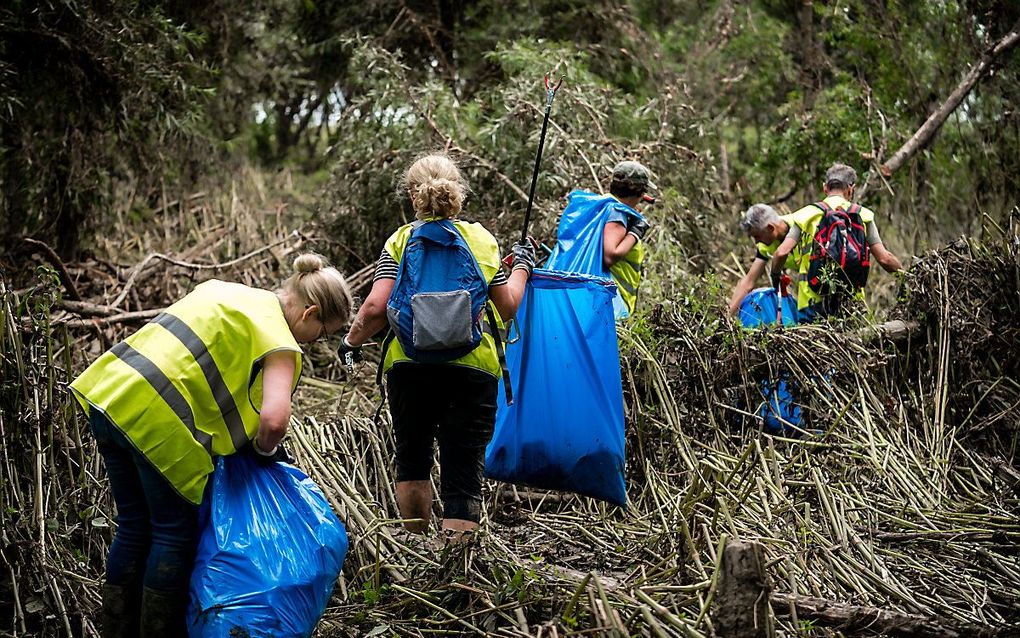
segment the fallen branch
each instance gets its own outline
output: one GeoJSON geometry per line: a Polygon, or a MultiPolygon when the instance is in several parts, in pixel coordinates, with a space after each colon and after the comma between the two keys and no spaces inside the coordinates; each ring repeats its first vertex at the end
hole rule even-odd
{"type": "Polygon", "coordinates": [[[942,106],[937,109],[914,134],[888,161],[880,165],[880,170],[883,176],[888,177],[897,170],[922,148],[928,144],[952,112],[956,109],[977,83],[989,70],[993,62],[1020,42],[1020,21],[1018,21],[1007,34],[986,50],[983,56],[970,70],[942,106]]]}
{"type": "Polygon", "coordinates": [[[893,341],[902,341],[912,336],[918,329],[921,325],[916,321],[892,320],[884,323],[866,327],[859,330],[857,335],[864,339],[879,337],[893,341]]]}
{"type": "Polygon", "coordinates": [[[72,278],[63,262],[53,249],[42,241],[24,237],[23,242],[39,250],[54,267],[61,282],[69,298],[75,301],[80,301],[81,297],[76,288],[72,278]]]}
{"type": "Polygon", "coordinates": [[[107,326],[115,324],[145,322],[150,320],[163,312],[162,308],[128,312],[107,316],[96,316],[89,318],[70,317],[58,318],[51,323],[52,326],[61,325],[75,326],[78,327],[107,326]]]}
{"type": "Polygon", "coordinates": [[[119,295],[109,306],[113,308],[119,307],[135,284],[137,279],[150,263],[157,260],[161,260],[177,266],[194,270],[218,270],[230,267],[259,255],[295,238],[302,239],[303,235],[296,229],[285,237],[277,241],[229,261],[217,264],[200,264],[182,261],[161,253],[153,253],[149,255],[136,267],[119,295]]]}
{"type": "Polygon", "coordinates": [[[975,625],[958,625],[929,617],[885,610],[880,608],[839,603],[820,598],[782,593],[774,593],[769,597],[776,615],[789,615],[791,606],[796,609],[797,618],[811,620],[830,626],[837,626],[841,632],[848,635],[859,633],[887,635],[899,638],[1004,638],[1009,635],[1016,635],[1017,629],[997,628],[975,625]]]}

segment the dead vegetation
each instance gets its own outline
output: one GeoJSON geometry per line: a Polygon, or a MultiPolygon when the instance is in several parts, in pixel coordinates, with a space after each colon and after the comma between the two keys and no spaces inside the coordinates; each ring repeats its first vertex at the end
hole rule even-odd
{"type": "MultiPolygon", "coordinates": [[[[903,281],[902,315],[920,323],[907,341],[889,342],[855,323],[746,333],[721,320],[697,277],[681,275],[673,286],[685,291],[620,331],[627,401],[629,509],[623,510],[578,497],[489,483],[486,493],[486,524],[474,543],[456,549],[401,533],[392,486],[392,443],[389,427],[371,421],[377,399],[372,363],[349,379],[323,347],[311,353],[291,437],[299,465],[315,478],[347,525],[352,543],[345,569],[317,636],[434,635],[565,636],[569,635],[722,636],[716,623],[723,548],[735,541],[758,541],[772,588],[771,613],[780,636],[917,635],[1004,636],[1020,632],[1020,477],[1015,456],[1020,409],[1016,348],[1020,310],[1015,226],[926,254],[903,281]],[[758,380],[784,373],[797,380],[807,421],[797,439],[766,434],[755,420],[758,380]]],[[[62,386],[76,369],[200,280],[214,276],[270,287],[293,252],[319,246],[315,232],[292,232],[292,214],[263,199],[225,195],[172,198],[155,214],[185,225],[191,248],[180,253],[158,227],[121,252],[107,249],[65,268],[82,301],[61,300],[61,279],[44,267],[31,281],[4,277],[0,318],[4,361],[0,381],[0,495],[2,563],[9,581],[0,586],[0,634],[93,636],[102,566],[112,529],[112,508],[99,457],[62,386]]],[[[368,270],[351,275],[356,282],[367,282],[368,270]]]]}

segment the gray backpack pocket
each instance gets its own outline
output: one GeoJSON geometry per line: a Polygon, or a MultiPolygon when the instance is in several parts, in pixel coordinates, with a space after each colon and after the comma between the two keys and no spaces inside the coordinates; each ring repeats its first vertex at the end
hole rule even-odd
{"type": "Polygon", "coordinates": [[[473,321],[471,310],[471,295],[466,289],[446,292],[420,293],[411,296],[411,308],[413,316],[413,345],[416,350],[428,351],[453,349],[470,345],[473,341],[472,331],[473,321]]]}

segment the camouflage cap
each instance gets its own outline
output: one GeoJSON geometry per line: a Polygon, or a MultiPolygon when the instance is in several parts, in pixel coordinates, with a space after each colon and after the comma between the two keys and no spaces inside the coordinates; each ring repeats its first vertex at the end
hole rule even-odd
{"type": "Polygon", "coordinates": [[[621,183],[634,190],[643,192],[654,186],[651,182],[650,177],[650,172],[645,166],[638,162],[630,160],[619,162],[614,168],[611,179],[615,182],[621,183]]]}
{"type": "Polygon", "coordinates": [[[829,167],[825,175],[825,185],[829,187],[836,185],[851,186],[855,185],[857,178],[856,171],[851,167],[844,164],[836,163],[829,167]]]}

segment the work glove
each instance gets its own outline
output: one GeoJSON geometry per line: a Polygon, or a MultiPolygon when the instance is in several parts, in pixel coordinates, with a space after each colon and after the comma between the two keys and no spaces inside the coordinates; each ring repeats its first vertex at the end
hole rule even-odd
{"type": "Polygon", "coordinates": [[[535,240],[529,237],[527,242],[519,243],[515,243],[512,248],[512,270],[523,269],[527,270],[529,278],[535,267],[537,262],[535,240]]]}
{"type": "Polygon", "coordinates": [[[295,462],[295,458],[289,453],[281,441],[271,453],[262,452],[254,438],[247,447],[251,455],[260,466],[268,466],[278,462],[282,462],[292,464],[295,462]]]}
{"type": "Polygon", "coordinates": [[[638,241],[642,240],[650,226],[649,222],[644,218],[630,217],[626,233],[633,235],[638,241]]]}
{"type": "Polygon", "coordinates": [[[362,361],[363,358],[360,345],[357,347],[350,345],[345,334],[337,351],[341,360],[349,369],[353,369],[354,364],[362,361]]]}

